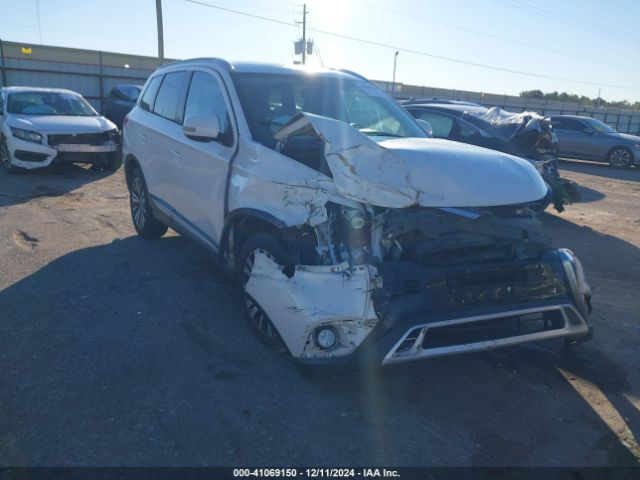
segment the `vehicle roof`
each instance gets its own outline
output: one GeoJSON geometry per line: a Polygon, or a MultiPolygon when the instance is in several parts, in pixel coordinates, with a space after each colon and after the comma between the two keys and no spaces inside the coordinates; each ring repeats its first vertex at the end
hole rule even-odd
{"type": "Polygon", "coordinates": [[[447,104],[427,103],[423,104],[417,103],[418,104],[413,104],[403,105],[407,108],[428,108],[440,110],[446,110],[460,114],[470,111],[485,111],[488,109],[486,107],[470,105],[454,104],[447,104]]]}
{"type": "Polygon", "coordinates": [[[74,91],[66,89],[58,88],[29,87],[27,86],[10,86],[8,87],[4,87],[1,89],[7,93],[32,92],[38,92],[61,93],[70,93],[80,95],[80,94],[74,91]]]}
{"type": "Polygon", "coordinates": [[[144,86],[140,84],[130,84],[126,83],[128,84],[119,84],[114,86],[113,88],[129,87],[140,88],[140,89],[144,86]]]}
{"type": "Polygon", "coordinates": [[[594,118],[588,116],[570,115],[550,115],[547,117],[552,118],[567,118],[581,120],[594,120],[594,118]]]}
{"type": "Polygon", "coordinates": [[[289,65],[240,61],[236,62],[229,61],[218,58],[210,58],[197,58],[179,61],[167,64],[158,68],[158,71],[179,66],[190,66],[205,65],[212,66],[224,69],[230,72],[249,73],[264,74],[297,74],[302,73],[319,74],[324,76],[347,77],[352,77],[359,78],[359,75],[351,72],[323,68],[311,67],[303,65],[289,65]]]}

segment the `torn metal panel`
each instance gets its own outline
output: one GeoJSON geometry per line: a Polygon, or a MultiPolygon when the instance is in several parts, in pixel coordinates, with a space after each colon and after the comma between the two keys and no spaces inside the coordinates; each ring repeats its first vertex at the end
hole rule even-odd
{"type": "Polygon", "coordinates": [[[378,321],[371,298],[372,275],[368,267],[350,269],[347,263],[331,266],[298,266],[290,279],[283,273],[282,268],[263,253],[257,252],[250,278],[244,290],[257,301],[272,321],[289,350],[294,357],[323,356],[336,356],[350,354],[365,338],[378,321]],[[324,324],[331,324],[338,332],[339,345],[329,351],[321,351],[313,345],[312,335],[315,328],[324,324]]]}
{"type": "Polygon", "coordinates": [[[268,212],[287,226],[296,226],[305,224],[316,225],[326,222],[327,214],[325,206],[328,201],[350,205],[355,204],[336,193],[335,185],[330,178],[292,159],[259,144],[249,144],[242,142],[230,180],[229,209],[249,208],[268,212]]]}
{"type": "Polygon", "coordinates": [[[546,195],[547,187],[536,171],[528,162],[515,157],[444,140],[428,138],[396,138],[383,140],[379,143],[346,123],[301,112],[293,118],[273,136],[280,142],[298,134],[308,134],[310,126],[325,143],[325,157],[333,176],[337,192],[346,198],[382,207],[400,208],[418,205],[428,207],[476,207],[524,203],[538,200],[546,195]]]}

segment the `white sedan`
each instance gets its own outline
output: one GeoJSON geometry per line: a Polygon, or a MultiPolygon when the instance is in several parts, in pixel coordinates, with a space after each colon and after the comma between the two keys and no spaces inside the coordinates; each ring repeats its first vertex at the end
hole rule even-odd
{"type": "Polygon", "coordinates": [[[110,121],[97,113],[82,96],[69,90],[28,87],[5,87],[0,90],[0,162],[6,171],[13,173],[22,169],[32,169],[46,167],[54,163],[65,162],[93,164],[97,167],[115,170],[122,164],[119,152],[119,133],[117,127],[110,121]]]}

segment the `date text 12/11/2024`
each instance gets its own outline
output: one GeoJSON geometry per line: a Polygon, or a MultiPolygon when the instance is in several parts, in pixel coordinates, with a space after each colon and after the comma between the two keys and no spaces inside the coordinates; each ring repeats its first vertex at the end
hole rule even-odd
{"type": "Polygon", "coordinates": [[[294,468],[259,468],[255,469],[233,469],[233,476],[236,478],[249,477],[266,478],[270,477],[275,478],[280,477],[299,478],[347,478],[351,477],[372,478],[396,478],[400,477],[399,471],[382,468],[364,468],[360,469],[348,468],[308,468],[303,470],[299,470],[294,468]]]}

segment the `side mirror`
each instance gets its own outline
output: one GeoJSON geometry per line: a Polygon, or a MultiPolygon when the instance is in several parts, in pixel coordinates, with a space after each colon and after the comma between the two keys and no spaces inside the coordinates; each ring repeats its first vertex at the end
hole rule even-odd
{"type": "Polygon", "coordinates": [[[595,131],[589,128],[584,128],[586,129],[583,129],[582,133],[586,135],[591,136],[595,135],[595,131]]]}
{"type": "Polygon", "coordinates": [[[219,119],[215,115],[205,114],[201,114],[199,115],[194,115],[185,119],[182,127],[184,135],[191,139],[198,141],[210,141],[217,140],[220,135],[220,131],[221,127],[219,119]]]}
{"type": "Polygon", "coordinates": [[[431,124],[427,121],[423,119],[416,119],[417,122],[423,130],[427,133],[429,137],[433,137],[433,130],[431,124]]]}

